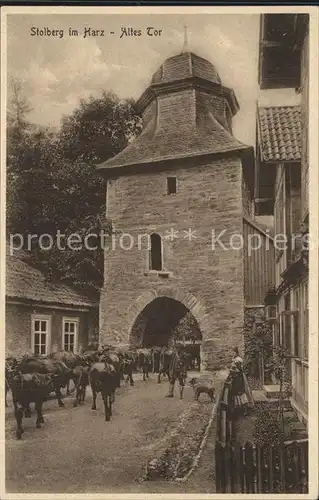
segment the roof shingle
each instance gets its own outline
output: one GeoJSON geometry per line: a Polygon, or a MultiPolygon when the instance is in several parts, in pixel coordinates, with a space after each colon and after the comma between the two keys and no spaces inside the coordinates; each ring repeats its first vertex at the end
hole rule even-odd
{"type": "Polygon", "coordinates": [[[221,81],[217,71],[213,64],[209,61],[191,52],[185,52],[166,59],[154,74],[151,80],[151,84],[172,82],[178,80],[195,76],[205,79],[214,83],[221,84],[221,81]]]}
{"type": "Polygon", "coordinates": [[[158,162],[188,158],[212,154],[232,154],[252,149],[232,136],[231,125],[232,116],[238,111],[239,107],[234,92],[222,85],[215,67],[208,61],[192,53],[183,53],[166,60],[155,73],[152,78],[151,83],[139,100],[141,109],[145,111],[144,120],[144,127],[140,135],[119,154],[96,166],[105,172],[110,169],[114,175],[114,169],[137,165],[149,165],[158,162]]]}
{"type": "Polygon", "coordinates": [[[301,133],[300,106],[287,106],[283,107],[259,107],[258,111],[260,152],[262,161],[266,162],[297,161],[301,160],[301,133]]]}
{"type": "Polygon", "coordinates": [[[47,281],[44,274],[38,269],[25,261],[25,256],[23,252],[15,252],[12,256],[7,246],[6,257],[6,298],[22,299],[45,303],[59,304],[83,307],[91,307],[97,304],[85,295],[62,283],[55,283],[47,281]]]}
{"type": "Polygon", "coordinates": [[[179,159],[213,153],[222,153],[249,149],[246,145],[242,143],[238,140],[221,125],[212,113],[207,112],[204,120],[198,121],[192,130],[187,124],[183,127],[172,130],[157,131],[157,116],[150,120],[146,127],[139,136],[122,151],[114,157],[99,165],[98,168],[101,169],[138,164],[146,164],[161,161],[179,159]]]}

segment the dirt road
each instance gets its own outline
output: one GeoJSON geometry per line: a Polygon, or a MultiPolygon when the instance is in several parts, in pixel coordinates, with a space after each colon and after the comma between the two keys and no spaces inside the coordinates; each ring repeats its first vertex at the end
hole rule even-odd
{"type": "Polygon", "coordinates": [[[143,475],[147,461],[154,456],[154,452],[165,435],[179,420],[181,415],[193,399],[191,387],[185,388],[185,399],[179,400],[177,391],[174,399],[166,398],[167,381],[157,384],[154,375],[151,380],[144,382],[139,378],[134,387],[124,386],[118,390],[112,419],[109,423],[104,420],[102,400],[98,397],[97,411],[91,411],[92,398],[90,392],[83,406],[72,408],[73,399],[65,399],[65,408],[58,408],[56,400],[45,402],[44,411],[45,423],[41,429],[35,429],[35,415],[30,419],[24,419],[25,432],[20,442],[15,438],[15,424],[11,409],[7,410],[6,425],[6,489],[8,493],[144,493],[167,493],[192,492],[203,493],[212,492],[212,485],[207,473],[196,482],[196,477],[187,484],[180,484],[149,482],[140,482],[139,478],[143,475]]]}

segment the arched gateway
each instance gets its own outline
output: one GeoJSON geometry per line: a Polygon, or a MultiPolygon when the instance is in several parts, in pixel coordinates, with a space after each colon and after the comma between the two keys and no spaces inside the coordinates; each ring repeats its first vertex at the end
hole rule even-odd
{"type": "Polygon", "coordinates": [[[219,369],[229,362],[232,347],[243,345],[244,291],[244,270],[243,249],[238,246],[239,236],[243,235],[243,207],[247,200],[247,185],[253,162],[253,150],[236,139],[232,133],[232,117],[237,113],[239,106],[233,90],[223,86],[217,71],[213,64],[190,51],[168,58],[154,74],[148,87],[137,102],[143,121],[143,129],[139,136],[117,155],[98,166],[99,172],[107,181],[107,215],[116,230],[105,252],[105,280],[100,299],[100,342],[107,343],[116,341],[125,342],[159,343],[166,342],[187,310],[192,316],[202,337],[202,362],[205,369],[219,369]],[[149,237],[149,245],[144,245],[145,235],[149,237]],[[235,234],[235,246],[229,244],[235,234]]]}
{"type": "Polygon", "coordinates": [[[130,344],[144,346],[146,347],[167,345],[171,342],[173,337],[178,335],[180,339],[188,340],[193,339],[198,341],[203,339],[202,328],[207,327],[205,310],[202,304],[191,294],[187,294],[177,290],[166,290],[159,291],[153,290],[149,292],[145,292],[134,301],[129,311],[130,317],[136,316],[130,327],[128,339],[130,344]]]}

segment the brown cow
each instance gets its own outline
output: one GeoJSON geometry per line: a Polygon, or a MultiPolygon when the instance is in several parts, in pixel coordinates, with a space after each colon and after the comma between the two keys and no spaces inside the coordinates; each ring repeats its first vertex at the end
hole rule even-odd
{"type": "MultiPolygon", "coordinates": [[[[78,366],[87,366],[88,363],[84,357],[75,353],[68,351],[56,351],[58,352],[51,353],[48,357],[53,360],[57,361],[61,361],[71,370],[78,366]]],[[[67,381],[66,390],[67,395],[74,391],[77,382],[73,378],[74,388],[71,392],[70,389],[70,380],[72,379],[72,375],[71,378],[67,381]]]]}
{"type": "Polygon", "coordinates": [[[152,353],[150,349],[142,348],[141,348],[137,350],[137,361],[138,367],[142,370],[143,376],[143,381],[144,381],[149,378],[149,372],[151,371],[152,367],[152,353]]]}
{"type": "Polygon", "coordinates": [[[89,384],[89,366],[76,366],[72,371],[72,378],[75,384],[76,392],[76,397],[73,406],[75,407],[79,404],[84,403],[86,393],[86,389],[89,384]]]}
{"type": "MultiPolygon", "coordinates": [[[[16,371],[25,374],[30,374],[34,373],[43,374],[50,374],[54,376],[54,385],[53,389],[56,394],[59,406],[64,408],[64,404],[62,401],[61,387],[65,387],[68,381],[72,375],[72,371],[66,366],[64,362],[47,358],[44,358],[33,356],[23,358],[17,367],[16,371]]],[[[30,416],[30,412],[27,412],[25,417],[30,416]]]]}
{"type": "Polygon", "coordinates": [[[22,425],[23,413],[29,410],[30,403],[34,402],[37,414],[36,427],[39,428],[44,421],[42,413],[42,409],[43,403],[46,399],[49,393],[52,392],[54,384],[54,375],[50,374],[30,373],[22,374],[21,372],[13,377],[11,384],[15,414],[17,425],[16,433],[17,439],[20,439],[24,431],[22,425]]]}
{"type": "Polygon", "coordinates": [[[92,410],[96,410],[96,402],[97,394],[100,392],[102,396],[104,404],[105,412],[105,421],[109,421],[111,417],[112,413],[112,404],[115,398],[115,391],[117,386],[116,373],[115,369],[113,365],[108,363],[98,362],[100,363],[94,363],[90,369],[89,374],[89,378],[92,391],[93,400],[92,405],[92,410]]]}

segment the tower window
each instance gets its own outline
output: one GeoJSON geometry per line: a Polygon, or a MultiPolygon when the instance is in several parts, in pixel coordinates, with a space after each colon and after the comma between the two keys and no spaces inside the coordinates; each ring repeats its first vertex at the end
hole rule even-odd
{"type": "Polygon", "coordinates": [[[168,195],[177,193],[176,192],[176,177],[167,177],[167,193],[168,195]]]}
{"type": "Polygon", "coordinates": [[[153,270],[158,270],[158,271],[162,270],[162,243],[160,235],[153,233],[150,238],[151,247],[150,252],[150,269],[153,270]]]}

